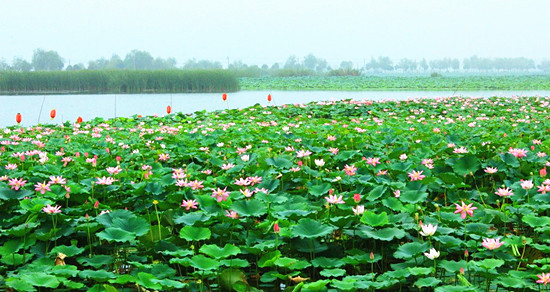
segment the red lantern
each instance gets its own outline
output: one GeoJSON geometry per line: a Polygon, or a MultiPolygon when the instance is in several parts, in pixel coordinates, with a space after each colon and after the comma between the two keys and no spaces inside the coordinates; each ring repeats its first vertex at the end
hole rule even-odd
{"type": "Polygon", "coordinates": [[[21,123],[22,119],[22,115],[19,113],[17,113],[16,116],[16,121],[19,125],[21,123]]]}
{"type": "Polygon", "coordinates": [[[77,123],[82,123],[83,121],[82,117],[78,117],[77,119],[77,123]]]}
{"type": "Polygon", "coordinates": [[[267,98],[268,102],[271,102],[272,101],[272,97],[271,94],[268,94],[267,98]]]}
{"type": "Polygon", "coordinates": [[[226,101],[227,99],[227,94],[225,93],[223,93],[222,96],[223,101],[226,101]]]}
{"type": "Polygon", "coordinates": [[[171,113],[171,107],[169,104],[166,109],[168,115],[169,114],[171,113]]]}
{"type": "Polygon", "coordinates": [[[52,119],[54,119],[56,115],[56,110],[54,109],[52,109],[50,113],[51,120],[52,119]]]}

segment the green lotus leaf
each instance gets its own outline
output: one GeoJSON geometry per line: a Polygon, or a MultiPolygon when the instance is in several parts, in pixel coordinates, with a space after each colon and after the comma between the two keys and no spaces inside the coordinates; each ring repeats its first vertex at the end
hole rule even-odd
{"type": "Polygon", "coordinates": [[[211,237],[211,233],[210,229],[202,227],[185,226],[181,229],[180,234],[180,238],[182,238],[188,241],[196,241],[209,239],[211,237]]]}
{"type": "Polygon", "coordinates": [[[438,266],[445,269],[447,272],[452,273],[458,273],[462,267],[463,268],[465,269],[467,268],[467,264],[466,261],[462,260],[457,262],[456,261],[442,260],[438,262],[438,266]]]}
{"type": "Polygon", "coordinates": [[[513,155],[509,153],[505,153],[503,154],[499,154],[500,157],[504,163],[513,168],[518,168],[520,165],[518,158],[517,158],[513,155]]]}
{"type": "Polygon", "coordinates": [[[468,175],[471,173],[474,173],[480,168],[481,164],[479,160],[476,156],[472,155],[466,155],[462,157],[448,159],[446,163],[450,165],[453,168],[454,172],[461,176],[468,175]]]}
{"type": "Polygon", "coordinates": [[[384,186],[380,185],[381,186],[377,186],[372,190],[371,190],[366,198],[367,200],[372,201],[379,199],[386,191],[388,189],[384,186]]]}
{"type": "Polygon", "coordinates": [[[331,268],[340,267],[345,264],[338,258],[317,257],[311,261],[314,267],[331,268]]]}
{"type": "Polygon", "coordinates": [[[109,241],[124,242],[128,242],[135,241],[137,236],[133,233],[119,228],[109,227],[104,230],[96,234],[98,238],[109,241]]]}
{"type": "Polygon", "coordinates": [[[24,243],[23,240],[19,239],[14,239],[16,240],[9,240],[5,242],[3,246],[0,247],[0,255],[5,256],[9,256],[17,252],[22,248],[24,243]]]}
{"type": "Polygon", "coordinates": [[[276,265],[280,267],[284,267],[293,270],[301,270],[311,266],[311,264],[305,260],[301,260],[292,258],[285,257],[281,257],[274,261],[275,265],[276,265]]]}
{"type": "Polygon", "coordinates": [[[385,228],[377,230],[373,229],[360,229],[361,233],[363,233],[366,237],[379,240],[386,241],[390,241],[394,239],[395,238],[399,239],[403,238],[406,234],[406,232],[401,229],[397,228],[389,227],[391,228],[385,228]]]}
{"type": "Polygon", "coordinates": [[[399,198],[403,202],[412,204],[416,204],[420,202],[424,202],[428,196],[428,193],[426,192],[414,190],[403,190],[399,198]]]}
{"type": "Polygon", "coordinates": [[[501,266],[505,263],[505,261],[500,259],[483,259],[485,260],[477,261],[472,261],[475,265],[483,269],[490,270],[497,268],[501,266]]]}
{"type": "Polygon", "coordinates": [[[417,276],[419,275],[423,275],[425,276],[430,274],[433,273],[433,268],[419,267],[409,267],[408,269],[411,275],[417,276]]]}
{"type": "Polygon", "coordinates": [[[316,197],[319,197],[324,195],[328,193],[328,192],[332,187],[332,185],[328,183],[323,183],[319,184],[308,184],[308,192],[312,195],[316,197]]]}
{"type": "Polygon", "coordinates": [[[86,257],[81,257],[77,258],[77,262],[81,264],[91,266],[97,269],[103,267],[101,266],[109,265],[113,263],[114,259],[111,255],[94,255],[94,256],[90,258],[86,257]]]}
{"type": "Polygon", "coordinates": [[[344,291],[355,290],[355,283],[358,281],[354,279],[347,279],[341,280],[333,279],[330,286],[339,290],[340,291],[344,291]]]}
{"type": "Polygon", "coordinates": [[[0,200],[20,200],[24,198],[25,197],[30,196],[34,193],[31,191],[22,189],[15,191],[17,190],[13,190],[10,188],[0,188],[0,200]]]}
{"type": "Polygon", "coordinates": [[[441,283],[441,280],[438,279],[433,277],[429,277],[427,278],[422,278],[417,280],[413,285],[419,288],[426,287],[434,287],[441,283]]]}
{"type": "Polygon", "coordinates": [[[288,168],[292,167],[293,164],[291,160],[292,158],[288,156],[281,156],[277,157],[271,158],[266,158],[266,160],[265,160],[267,164],[275,167],[276,168],[288,168]]]}
{"type": "Polygon", "coordinates": [[[332,277],[340,277],[346,274],[346,270],[342,269],[334,268],[336,269],[325,269],[320,272],[319,272],[321,276],[329,278],[332,277]]]}
{"type": "Polygon", "coordinates": [[[410,243],[406,243],[398,247],[396,252],[394,252],[394,256],[395,258],[404,259],[409,259],[413,257],[417,256],[424,252],[428,250],[428,243],[411,242],[410,243]]]}
{"type": "Polygon", "coordinates": [[[59,253],[63,253],[64,254],[68,257],[74,257],[74,256],[82,253],[85,249],[82,247],[78,247],[73,245],[69,246],[64,245],[61,245],[54,247],[51,252],[51,254],[56,255],[59,253]]]}
{"type": "Polygon", "coordinates": [[[26,280],[15,278],[7,278],[6,281],[6,285],[11,288],[15,289],[17,291],[38,291],[33,286],[33,285],[26,280]]]}
{"type": "Polygon", "coordinates": [[[216,245],[212,244],[213,245],[203,245],[198,251],[216,259],[221,259],[236,255],[242,252],[241,251],[240,249],[234,245],[230,244],[226,244],[223,248],[221,248],[216,245]]]}
{"type": "Polygon", "coordinates": [[[247,200],[236,201],[232,204],[231,209],[237,212],[239,216],[246,217],[251,216],[256,217],[261,216],[267,213],[267,208],[266,204],[265,204],[260,201],[255,199],[247,200]]]}
{"type": "Polygon", "coordinates": [[[177,281],[169,279],[162,279],[160,280],[155,280],[153,281],[161,285],[165,288],[182,289],[188,286],[184,283],[177,281]]]}
{"type": "Polygon", "coordinates": [[[522,217],[522,221],[534,228],[539,227],[546,226],[550,225],[550,217],[544,216],[526,215],[522,217]]]}
{"type": "Polygon", "coordinates": [[[377,226],[383,226],[389,223],[389,220],[386,212],[383,212],[379,214],[375,214],[375,213],[371,211],[368,211],[364,212],[361,218],[361,222],[370,226],[376,227],[377,226]]]}
{"type": "Polygon", "coordinates": [[[84,270],[79,273],[79,277],[83,279],[87,279],[86,278],[95,280],[100,281],[105,281],[109,279],[113,279],[117,277],[116,276],[115,274],[111,272],[103,270],[96,270],[98,271],[92,270],[84,270]]]}
{"type": "Polygon", "coordinates": [[[152,274],[143,272],[139,272],[137,275],[137,284],[147,288],[152,289],[158,290],[164,288],[158,283],[158,279],[152,274]]]}
{"type": "Polygon", "coordinates": [[[241,268],[248,267],[250,266],[250,262],[246,260],[242,259],[223,259],[225,260],[221,260],[220,263],[223,267],[224,266],[232,268],[241,268]]]}
{"type": "Polygon", "coordinates": [[[136,235],[141,236],[149,232],[149,223],[145,219],[138,217],[130,211],[122,210],[116,210],[111,212],[97,217],[97,221],[104,225],[106,227],[112,227],[120,229],[136,235]]]}
{"type": "Polygon", "coordinates": [[[174,223],[178,224],[193,225],[197,222],[204,222],[208,220],[211,216],[205,213],[201,212],[190,212],[192,213],[187,213],[182,215],[175,218],[174,219],[174,223]]]}
{"type": "Polygon", "coordinates": [[[292,227],[292,232],[293,236],[296,236],[304,238],[313,238],[322,237],[327,235],[333,232],[334,228],[328,225],[324,224],[312,219],[306,218],[298,220],[298,224],[292,227]]]}
{"type": "Polygon", "coordinates": [[[320,290],[325,288],[328,283],[330,283],[330,281],[328,280],[320,280],[315,282],[304,284],[301,291],[320,291],[320,290]]]}
{"type": "Polygon", "coordinates": [[[519,289],[524,288],[528,288],[530,285],[526,280],[521,278],[508,276],[500,276],[496,281],[496,282],[504,287],[509,288],[514,288],[519,289]]]}
{"type": "Polygon", "coordinates": [[[274,251],[272,251],[265,254],[258,260],[258,266],[261,268],[273,266],[276,260],[281,257],[282,253],[278,250],[274,251]]]}
{"type": "Polygon", "coordinates": [[[198,255],[191,258],[191,265],[196,268],[202,270],[208,270],[217,269],[220,265],[219,261],[206,257],[203,255],[198,255]]]}
{"type": "MultiPolygon", "coordinates": [[[[59,265],[52,267],[51,273],[55,275],[61,276],[69,278],[70,277],[75,277],[78,273],[79,272],[76,266],[72,265],[59,265]]],[[[62,283],[65,284],[65,282],[62,283]]]]}

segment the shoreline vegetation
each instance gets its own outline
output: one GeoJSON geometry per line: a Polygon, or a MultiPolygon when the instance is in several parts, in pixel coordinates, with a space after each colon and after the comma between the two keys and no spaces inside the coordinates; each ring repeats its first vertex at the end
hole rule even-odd
{"type": "Polygon", "coordinates": [[[0,72],[0,95],[64,94],[84,94],[165,93],[214,92],[233,92],[239,90],[239,81],[231,72],[224,70],[84,70],[80,71],[51,71],[29,72],[0,72]]]}
{"type": "Polygon", "coordinates": [[[125,94],[148,93],[193,93],[216,92],[233,92],[241,90],[294,90],[299,91],[318,90],[351,91],[398,91],[402,90],[415,91],[512,90],[550,90],[550,75],[460,75],[442,76],[441,74],[396,76],[365,75],[357,76],[336,76],[240,77],[235,72],[228,70],[84,70],[76,71],[4,72],[0,72],[0,95],[39,95],[62,94],[125,94]]]}

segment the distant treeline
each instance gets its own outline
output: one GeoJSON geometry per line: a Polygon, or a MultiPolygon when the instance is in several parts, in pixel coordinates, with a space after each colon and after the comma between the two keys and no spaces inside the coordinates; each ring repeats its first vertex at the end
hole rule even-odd
{"type": "Polygon", "coordinates": [[[0,94],[35,94],[58,93],[165,93],[188,92],[230,92],[239,90],[239,82],[232,72],[224,70],[83,70],[79,71],[52,71],[22,72],[6,71],[0,72],[0,94]]]}
{"type": "Polygon", "coordinates": [[[38,48],[34,53],[30,62],[20,58],[13,59],[11,64],[0,58],[0,71],[16,71],[20,72],[39,71],[60,71],[103,70],[161,70],[182,69],[186,70],[205,69],[227,69],[240,77],[263,77],[270,76],[279,77],[302,76],[348,76],[390,74],[416,74],[458,72],[456,73],[479,74],[500,72],[507,73],[550,73],[550,60],[542,60],[538,63],[531,59],[523,57],[505,58],[492,58],[473,56],[460,60],[456,58],[445,58],[428,60],[424,58],[420,59],[402,58],[398,60],[393,60],[388,56],[369,57],[359,61],[344,60],[337,65],[331,64],[324,58],[317,57],[311,53],[301,58],[294,55],[289,56],[285,62],[269,64],[247,64],[239,60],[234,60],[230,63],[224,64],[218,61],[190,59],[179,65],[175,58],[169,58],[153,57],[148,51],[133,50],[122,57],[115,54],[108,58],[103,57],[95,60],[91,60],[86,64],[81,63],[70,64],[55,51],[46,51],[38,48]]]}

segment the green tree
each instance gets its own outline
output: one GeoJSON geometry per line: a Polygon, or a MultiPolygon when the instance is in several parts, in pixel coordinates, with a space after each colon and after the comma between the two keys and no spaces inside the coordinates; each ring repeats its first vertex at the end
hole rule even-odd
{"type": "Polygon", "coordinates": [[[27,72],[32,70],[32,64],[25,60],[21,58],[14,58],[12,62],[12,70],[18,71],[21,72],[27,72]]]}
{"type": "Polygon", "coordinates": [[[59,70],[63,69],[64,65],[64,61],[59,55],[56,51],[47,51],[40,49],[34,51],[32,59],[32,65],[35,71],[48,71],[59,70]]]}
{"type": "Polygon", "coordinates": [[[139,70],[154,69],[154,59],[149,52],[145,51],[133,50],[125,56],[124,63],[124,68],[129,69],[139,70]]]}

